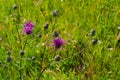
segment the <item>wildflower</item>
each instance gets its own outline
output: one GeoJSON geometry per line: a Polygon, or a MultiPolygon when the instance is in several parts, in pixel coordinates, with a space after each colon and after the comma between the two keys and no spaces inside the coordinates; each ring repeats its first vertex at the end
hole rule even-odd
{"type": "Polygon", "coordinates": [[[24,28],[22,33],[25,34],[29,34],[27,35],[32,34],[32,32],[33,28],[31,27],[27,27],[29,26],[25,27],[24,28]]]}
{"type": "Polygon", "coordinates": [[[53,44],[51,45],[55,46],[55,50],[59,49],[64,43],[63,39],[58,37],[56,39],[55,37],[52,41],[53,44]]]}
{"type": "Polygon", "coordinates": [[[23,26],[24,26],[22,33],[25,34],[29,35],[32,34],[33,26],[36,26],[34,24],[30,22],[26,22],[23,26]]]}
{"type": "Polygon", "coordinates": [[[30,27],[34,27],[36,25],[30,22],[32,21],[29,21],[27,22],[22,26],[27,27],[27,26],[30,27]]]}
{"type": "Polygon", "coordinates": [[[81,65],[79,65],[78,68],[78,70],[81,70],[81,65]]]}

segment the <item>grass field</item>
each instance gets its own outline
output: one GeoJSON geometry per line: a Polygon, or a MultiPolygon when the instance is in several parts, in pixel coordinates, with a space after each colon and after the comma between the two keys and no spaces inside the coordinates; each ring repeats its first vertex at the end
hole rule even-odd
{"type": "Polygon", "coordinates": [[[120,23],[120,0],[0,0],[0,80],[120,80],[120,23]],[[60,39],[61,41],[55,42],[60,39]]]}

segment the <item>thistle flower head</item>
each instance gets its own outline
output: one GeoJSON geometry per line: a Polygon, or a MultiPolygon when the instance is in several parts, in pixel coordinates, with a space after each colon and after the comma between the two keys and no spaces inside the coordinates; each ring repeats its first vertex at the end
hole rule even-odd
{"type": "Polygon", "coordinates": [[[26,21],[28,22],[24,22],[26,23],[22,25],[25,27],[34,27],[36,25],[30,21],[26,21]]]}
{"type": "Polygon", "coordinates": [[[55,37],[52,41],[54,47],[55,45],[55,50],[59,49],[64,43],[63,39],[58,37],[56,39],[55,37]]]}
{"type": "Polygon", "coordinates": [[[79,65],[78,68],[78,70],[81,70],[81,65],[79,65]]]}
{"type": "Polygon", "coordinates": [[[25,22],[27,23],[23,24],[24,27],[22,31],[23,34],[31,35],[32,34],[33,26],[35,26],[35,24],[34,24],[29,21],[30,22],[25,22]]]}
{"type": "Polygon", "coordinates": [[[26,26],[28,27],[24,27],[22,33],[25,34],[29,35],[33,33],[32,32],[33,28],[31,27],[30,27],[26,26]]]}

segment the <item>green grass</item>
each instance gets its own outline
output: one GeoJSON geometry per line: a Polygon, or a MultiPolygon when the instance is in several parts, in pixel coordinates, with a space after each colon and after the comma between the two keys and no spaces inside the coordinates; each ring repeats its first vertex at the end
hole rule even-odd
{"type": "Polygon", "coordinates": [[[62,0],[6,0],[0,0],[0,38],[3,38],[0,41],[0,80],[22,80],[22,78],[25,80],[33,80],[38,79],[39,75],[41,80],[120,80],[120,43],[117,38],[120,31],[117,27],[120,26],[120,0],[62,0]],[[55,52],[53,47],[47,45],[51,44],[52,36],[54,30],[58,31],[60,37],[64,39],[66,43],[60,49],[55,52]],[[23,26],[21,26],[24,22],[24,20],[30,20],[37,25],[33,29],[33,34],[30,36],[27,35],[23,36],[22,31],[23,26]],[[11,55],[12,62],[6,62],[7,52],[9,50],[11,51],[11,55]],[[19,53],[25,45],[25,41],[29,42],[26,45],[24,50],[25,54],[21,57],[19,53]],[[54,57],[54,53],[56,55],[60,55],[60,61],[52,61],[54,57]],[[89,36],[91,29],[95,29],[96,32],[94,36],[89,36]],[[43,27],[46,22],[50,23],[49,24],[49,28],[45,31],[43,27]],[[57,17],[53,17],[52,14],[55,9],[57,9],[58,13],[57,17]],[[98,40],[97,44],[93,45],[92,46],[92,42],[93,38],[98,40]],[[17,4],[17,9],[13,9],[13,4],[17,4]],[[41,76],[41,71],[47,66],[48,66],[41,76]],[[38,34],[42,34],[42,38],[38,38],[38,34]],[[79,65],[81,65],[81,70],[77,70],[79,65]],[[31,58],[33,57],[37,58],[34,60],[31,58]],[[112,51],[107,49],[112,48],[112,51]],[[41,45],[44,43],[46,45],[41,45]]]}

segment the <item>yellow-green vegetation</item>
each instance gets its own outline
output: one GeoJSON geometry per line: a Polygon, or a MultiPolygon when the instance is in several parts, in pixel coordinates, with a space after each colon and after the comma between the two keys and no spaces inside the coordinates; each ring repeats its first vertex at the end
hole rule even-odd
{"type": "Polygon", "coordinates": [[[120,80],[120,26],[120,0],[0,0],[0,80],[120,80]]]}

